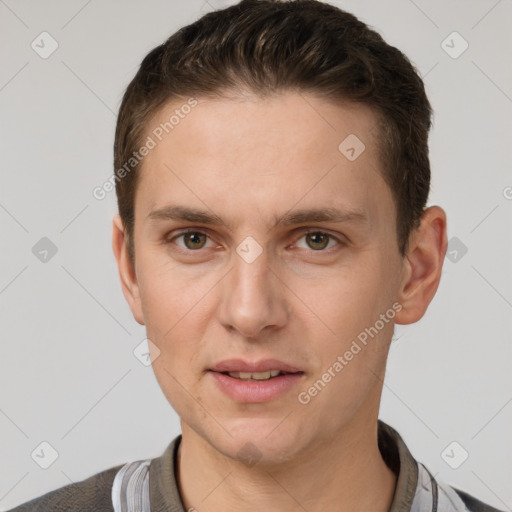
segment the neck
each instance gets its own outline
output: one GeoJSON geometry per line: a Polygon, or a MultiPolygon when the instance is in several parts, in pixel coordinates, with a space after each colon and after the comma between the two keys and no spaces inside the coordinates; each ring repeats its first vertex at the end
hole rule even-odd
{"type": "Polygon", "coordinates": [[[186,510],[207,510],[213,512],[228,510],[283,512],[302,510],[328,512],[361,511],[388,512],[392,501],[396,483],[396,476],[385,464],[377,444],[377,419],[370,424],[349,426],[335,436],[317,442],[292,460],[280,463],[248,465],[224,456],[216,450],[193,430],[184,425],[181,444],[179,449],[177,474],[180,491],[186,510]]]}

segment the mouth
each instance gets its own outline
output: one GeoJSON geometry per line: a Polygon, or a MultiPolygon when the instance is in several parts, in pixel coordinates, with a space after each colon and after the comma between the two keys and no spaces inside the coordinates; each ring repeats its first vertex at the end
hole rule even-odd
{"type": "Polygon", "coordinates": [[[269,371],[257,372],[218,372],[224,375],[237,379],[245,381],[267,381],[283,375],[287,375],[295,373],[303,373],[301,372],[286,372],[279,370],[267,370],[269,371]]]}
{"type": "Polygon", "coordinates": [[[210,368],[210,371],[227,374],[233,374],[232,377],[247,379],[252,375],[254,379],[259,379],[264,380],[269,378],[278,376],[278,372],[285,374],[301,372],[301,369],[279,360],[275,359],[264,359],[257,361],[248,361],[241,359],[226,359],[216,364],[210,368]]]}
{"type": "Polygon", "coordinates": [[[305,372],[296,367],[274,359],[269,359],[256,362],[250,362],[238,359],[224,360],[207,371],[213,378],[218,388],[227,396],[236,402],[243,403],[258,403],[267,402],[279,398],[297,386],[303,379],[305,372]]]}

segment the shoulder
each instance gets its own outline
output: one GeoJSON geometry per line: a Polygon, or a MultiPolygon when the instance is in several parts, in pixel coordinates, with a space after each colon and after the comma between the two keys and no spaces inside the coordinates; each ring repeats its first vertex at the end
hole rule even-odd
{"type": "Polygon", "coordinates": [[[435,478],[427,468],[413,457],[399,433],[390,426],[379,420],[378,425],[378,434],[379,448],[386,463],[398,476],[395,494],[390,512],[397,512],[406,510],[416,512],[424,510],[436,510],[444,512],[450,511],[455,512],[503,512],[479,500],[468,493],[435,478]]]}
{"type": "Polygon", "coordinates": [[[491,506],[482,502],[471,495],[463,491],[453,487],[452,488],[458,495],[462,500],[467,508],[471,512],[503,512],[491,506]]]}
{"type": "Polygon", "coordinates": [[[120,500],[131,499],[137,510],[149,510],[149,501],[150,491],[149,486],[152,482],[152,492],[151,504],[155,501],[158,510],[177,510],[176,503],[181,504],[174,472],[174,466],[181,435],[171,441],[167,448],[161,456],[137,461],[123,463],[93,475],[86,479],[54,490],[20,505],[6,512],[114,512],[114,501],[117,511],[121,509],[120,500]],[[170,503],[165,507],[158,507],[159,502],[170,503]],[[150,467],[152,472],[153,482],[149,477],[150,467]],[[142,499],[142,506],[138,505],[140,499],[142,499]]]}
{"type": "Polygon", "coordinates": [[[44,512],[52,511],[59,512],[92,512],[97,511],[106,512],[113,511],[111,495],[113,481],[117,472],[124,466],[120,465],[96,474],[82,481],[73,483],[47,493],[23,504],[7,512],[44,512]]]}

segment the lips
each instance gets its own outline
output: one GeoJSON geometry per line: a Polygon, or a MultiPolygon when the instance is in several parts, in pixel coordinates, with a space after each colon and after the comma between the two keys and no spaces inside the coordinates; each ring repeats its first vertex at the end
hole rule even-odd
{"type": "Polygon", "coordinates": [[[234,401],[245,403],[260,403],[275,399],[292,389],[304,376],[304,372],[296,367],[275,359],[268,359],[256,362],[251,362],[238,359],[229,359],[221,362],[212,367],[209,371],[220,390],[234,401]]]}

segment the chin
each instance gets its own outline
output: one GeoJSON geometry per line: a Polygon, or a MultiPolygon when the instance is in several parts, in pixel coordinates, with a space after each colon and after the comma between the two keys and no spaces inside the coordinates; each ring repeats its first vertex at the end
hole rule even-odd
{"type": "Polygon", "coordinates": [[[305,437],[306,431],[298,425],[286,424],[287,420],[282,418],[253,418],[244,420],[238,419],[232,423],[223,423],[232,436],[223,431],[219,436],[211,437],[211,431],[203,434],[208,442],[219,452],[229,458],[242,462],[248,466],[281,463],[294,458],[307,443],[305,437]]]}

